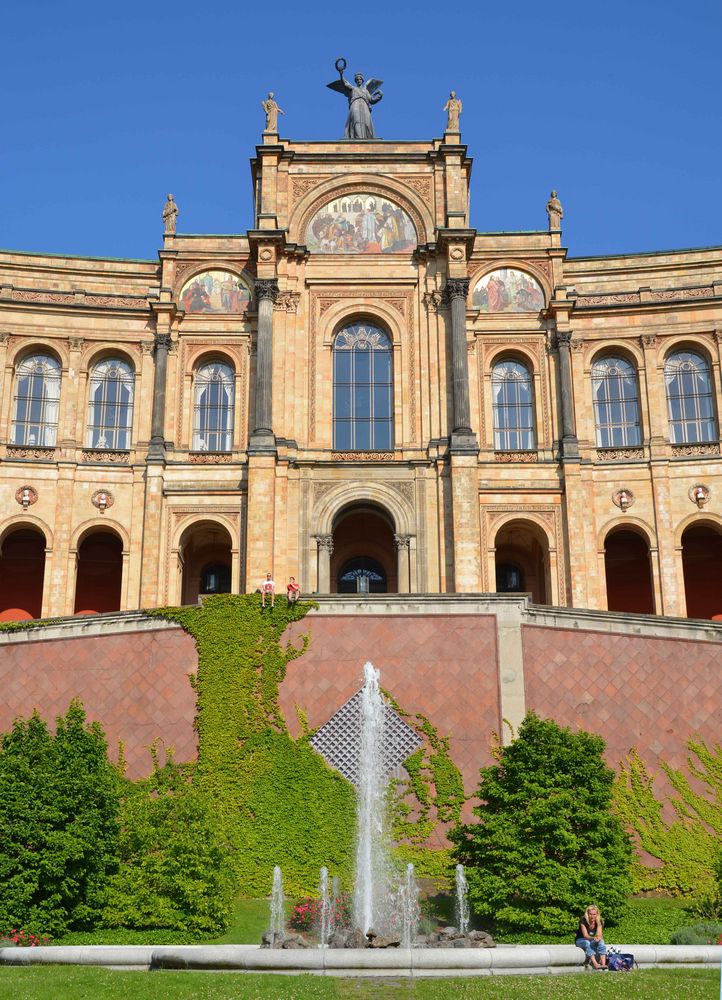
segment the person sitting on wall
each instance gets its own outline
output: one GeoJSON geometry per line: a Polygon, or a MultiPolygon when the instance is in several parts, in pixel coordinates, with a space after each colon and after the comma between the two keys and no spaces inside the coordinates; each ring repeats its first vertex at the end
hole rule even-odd
{"type": "Polygon", "coordinates": [[[267,573],[264,582],[263,580],[261,585],[262,603],[262,608],[265,608],[267,595],[270,598],[270,607],[273,608],[275,600],[275,585],[271,573],[267,573]]]}
{"type": "Polygon", "coordinates": [[[584,964],[591,964],[594,969],[598,971],[606,970],[606,947],[603,937],[603,923],[597,906],[589,905],[580,919],[576,934],[575,944],[585,952],[586,959],[584,964]]]}
{"type": "Polygon", "coordinates": [[[300,586],[296,582],[294,577],[291,577],[287,586],[287,596],[289,603],[295,603],[298,601],[300,593],[300,586]]]}

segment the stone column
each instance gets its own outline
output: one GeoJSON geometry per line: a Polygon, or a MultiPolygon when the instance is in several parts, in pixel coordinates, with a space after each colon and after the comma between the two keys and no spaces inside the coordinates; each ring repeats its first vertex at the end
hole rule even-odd
{"type": "Polygon", "coordinates": [[[562,452],[564,458],[579,458],[579,453],[575,422],[570,345],[572,336],[571,330],[556,330],[556,343],[559,361],[562,429],[562,452]]]}
{"type": "Polygon", "coordinates": [[[167,363],[171,340],[170,333],[156,333],[155,340],[155,362],[153,396],[151,436],[147,460],[157,462],[163,460],[165,453],[165,437],[164,433],[165,401],[167,374],[167,363]]]}
{"type": "Polygon", "coordinates": [[[453,382],[453,413],[452,446],[457,445],[462,450],[472,449],[479,450],[471,429],[467,347],[466,342],[466,304],[469,287],[469,280],[465,278],[447,278],[445,289],[446,297],[451,309],[453,382]]]}
{"type": "Polygon", "coordinates": [[[318,567],[317,571],[318,589],[318,594],[326,594],[330,593],[330,562],[333,551],[333,536],[330,534],[316,536],[317,545],[318,567]]]}
{"type": "Polygon", "coordinates": [[[258,304],[258,321],[256,367],[256,388],[254,426],[252,437],[252,447],[256,450],[274,450],[275,440],[272,428],[272,365],[273,307],[278,294],[278,283],[276,279],[257,279],[255,283],[256,296],[258,304]]]}
{"type": "Polygon", "coordinates": [[[410,593],[410,535],[396,534],[394,536],[395,546],[397,550],[397,585],[399,593],[410,593]]]}

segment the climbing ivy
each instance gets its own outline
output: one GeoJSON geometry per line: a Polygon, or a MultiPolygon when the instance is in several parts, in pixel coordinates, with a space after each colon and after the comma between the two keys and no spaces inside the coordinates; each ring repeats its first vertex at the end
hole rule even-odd
{"type": "Polygon", "coordinates": [[[659,762],[672,790],[663,798],[658,797],[654,777],[636,751],[632,750],[621,765],[614,789],[614,811],[635,837],[639,848],[659,861],[657,865],[645,865],[640,857],[636,858],[633,873],[634,891],[660,890],[682,895],[710,894],[715,890],[715,871],[722,835],[722,747],[709,748],[702,739],[687,742],[689,776],[664,761],[659,762]]]}

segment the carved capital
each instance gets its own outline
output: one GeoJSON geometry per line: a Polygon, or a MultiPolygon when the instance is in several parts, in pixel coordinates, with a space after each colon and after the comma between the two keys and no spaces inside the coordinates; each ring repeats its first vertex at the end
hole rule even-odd
{"type": "Polygon", "coordinates": [[[441,305],[443,300],[443,295],[441,291],[437,290],[434,290],[429,292],[425,292],[423,296],[423,303],[428,312],[436,312],[441,305]]]}
{"type": "Polygon", "coordinates": [[[643,348],[648,349],[653,349],[657,348],[660,342],[660,338],[657,334],[651,333],[653,334],[642,334],[640,338],[643,348]]]}
{"type": "Polygon", "coordinates": [[[330,556],[333,552],[333,536],[329,534],[327,535],[317,535],[316,537],[318,552],[327,551],[330,556]]]}
{"type": "Polygon", "coordinates": [[[455,299],[460,298],[466,301],[468,294],[470,282],[468,278],[447,278],[444,291],[446,301],[450,302],[455,299]]]}
{"type": "Polygon", "coordinates": [[[68,339],[69,347],[70,351],[78,352],[82,350],[86,340],[82,337],[70,336],[68,339]]]}
{"type": "Polygon", "coordinates": [[[256,297],[259,302],[265,299],[275,302],[279,293],[278,283],[277,279],[256,279],[255,284],[255,289],[256,297]]]}
{"type": "Polygon", "coordinates": [[[300,297],[300,293],[287,290],[279,291],[274,303],[274,309],[278,311],[285,311],[289,313],[297,313],[300,297]]]}
{"type": "Polygon", "coordinates": [[[572,339],[572,330],[556,330],[556,344],[557,348],[561,347],[570,348],[572,339]]]}
{"type": "Polygon", "coordinates": [[[394,543],[397,550],[408,550],[410,546],[410,540],[411,536],[403,534],[394,534],[394,543]]]}
{"type": "Polygon", "coordinates": [[[155,338],[155,343],[156,349],[169,351],[172,343],[170,334],[166,333],[156,333],[155,338]]]}

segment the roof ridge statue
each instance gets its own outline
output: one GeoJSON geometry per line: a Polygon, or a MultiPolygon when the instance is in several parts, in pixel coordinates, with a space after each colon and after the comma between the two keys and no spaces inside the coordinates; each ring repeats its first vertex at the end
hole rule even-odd
{"type": "Polygon", "coordinates": [[[349,111],[344,133],[345,139],[371,139],[376,137],[371,116],[371,106],[381,100],[383,95],[379,88],[383,81],[375,78],[370,78],[364,82],[363,74],[357,73],[354,78],[354,85],[350,84],[343,76],[347,63],[344,58],[338,58],[334,64],[341,78],[326,85],[331,89],[348,97],[349,111]]]}

